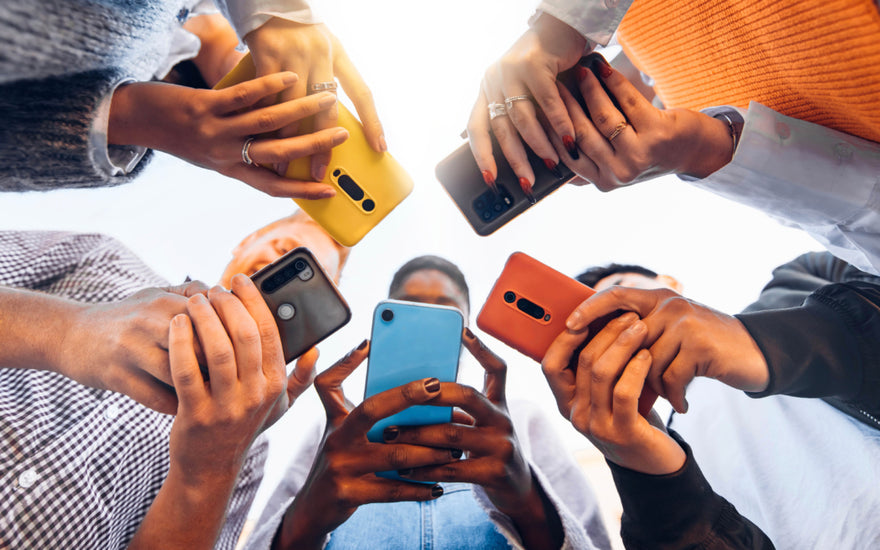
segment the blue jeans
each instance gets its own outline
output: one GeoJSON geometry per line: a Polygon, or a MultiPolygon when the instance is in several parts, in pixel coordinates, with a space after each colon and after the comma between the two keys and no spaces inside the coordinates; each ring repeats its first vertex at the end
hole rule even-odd
{"type": "Polygon", "coordinates": [[[404,549],[453,550],[469,548],[490,549],[510,549],[511,545],[497,529],[475,499],[469,485],[464,483],[444,483],[444,495],[432,501],[422,502],[377,503],[362,506],[343,524],[332,532],[327,550],[378,549],[404,549]]]}

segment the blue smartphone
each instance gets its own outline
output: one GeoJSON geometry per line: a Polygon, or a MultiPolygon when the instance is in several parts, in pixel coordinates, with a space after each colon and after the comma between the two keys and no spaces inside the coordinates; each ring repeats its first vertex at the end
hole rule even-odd
{"type": "MultiPolygon", "coordinates": [[[[460,311],[452,307],[393,300],[385,300],[378,304],[374,312],[366,381],[365,398],[416,380],[431,377],[437,378],[442,382],[456,382],[461,346],[461,336],[464,320],[460,311]]],[[[378,421],[368,432],[368,440],[382,443],[384,429],[389,426],[407,426],[446,423],[452,421],[452,408],[426,405],[417,405],[378,421]]],[[[395,472],[378,472],[379,476],[400,479],[395,472]]]]}

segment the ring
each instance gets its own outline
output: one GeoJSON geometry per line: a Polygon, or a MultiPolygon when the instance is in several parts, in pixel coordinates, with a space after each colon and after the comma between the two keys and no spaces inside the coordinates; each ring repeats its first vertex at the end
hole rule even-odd
{"type": "Polygon", "coordinates": [[[314,83],[310,85],[310,90],[312,93],[316,93],[324,91],[329,91],[334,92],[337,90],[337,86],[336,82],[332,81],[325,82],[320,82],[314,83]]]}
{"type": "Polygon", "coordinates": [[[526,94],[517,95],[505,98],[504,102],[507,111],[511,111],[515,102],[525,100],[531,101],[533,96],[526,94]]]}
{"type": "Polygon", "coordinates": [[[624,121],[617,124],[611,134],[607,138],[610,143],[629,125],[626,121],[624,121]]]}
{"type": "Polygon", "coordinates": [[[490,121],[500,116],[507,116],[507,110],[504,104],[498,103],[490,103],[488,106],[489,113],[489,117],[490,121]]]}
{"type": "Polygon", "coordinates": [[[248,165],[253,165],[254,163],[249,154],[249,149],[252,143],[255,139],[255,137],[248,137],[245,141],[242,148],[241,153],[241,157],[243,162],[248,165]]]}

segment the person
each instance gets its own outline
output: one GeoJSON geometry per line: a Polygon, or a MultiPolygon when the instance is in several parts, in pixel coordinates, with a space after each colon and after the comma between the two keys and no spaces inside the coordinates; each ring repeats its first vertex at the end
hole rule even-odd
{"type": "MultiPolygon", "coordinates": [[[[122,548],[126,547],[165,548],[235,547],[261,478],[268,444],[258,434],[273,423],[311,384],[317,353],[306,352],[287,377],[275,321],[248,277],[241,274],[228,277],[230,291],[193,282],[172,288],[116,240],[99,234],[0,231],[0,341],[0,416],[4,425],[1,465],[0,545],[14,547],[122,548]],[[198,364],[206,364],[211,384],[202,380],[198,364]]],[[[342,263],[348,252],[329,238],[318,239],[307,216],[295,214],[271,225],[303,233],[286,235],[286,243],[308,244],[320,259],[338,253],[342,263]]],[[[239,255],[250,257],[272,239],[246,239],[236,250],[232,261],[246,268],[239,255]]]]}
{"type": "MultiPolygon", "coordinates": [[[[598,512],[596,499],[578,467],[553,434],[552,427],[532,404],[505,401],[506,365],[466,327],[462,339],[465,348],[485,368],[485,387],[482,393],[460,384],[440,383],[435,379],[419,380],[372,397],[355,407],[347,403],[341,388],[342,381],[367,358],[370,342],[366,341],[316,379],[315,384],[327,413],[326,427],[316,425],[311,441],[292,457],[283,480],[268,503],[246,548],[353,548],[357,547],[508,548],[610,548],[610,543],[598,512]],[[418,403],[456,406],[473,418],[455,412],[454,424],[409,428],[391,426],[384,431],[385,444],[369,443],[365,434],[376,420],[418,403]],[[379,479],[373,472],[393,469],[413,480],[436,480],[436,483],[419,484],[379,479]]],[[[470,293],[462,272],[453,263],[435,256],[419,256],[404,264],[393,276],[389,298],[457,307],[468,318],[470,293]]]]}
{"type": "Polygon", "coordinates": [[[769,5],[751,1],[670,4],[662,1],[543,0],[529,28],[485,74],[467,126],[472,151],[488,185],[497,175],[489,137],[490,128],[524,188],[535,183],[522,141],[553,169],[560,161],[604,192],[670,172],[685,176],[697,186],[764,211],[810,233],[832,253],[865,271],[880,274],[880,246],[876,231],[878,213],[870,198],[876,180],[880,135],[880,74],[867,59],[880,59],[880,14],[876,0],[841,0],[835,3],[791,1],[769,5]],[[577,62],[584,53],[609,42],[616,30],[625,54],[652,79],[666,110],[655,109],[617,72],[601,59],[591,58],[594,70],[577,62]],[[558,74],[572,68],[589,114],[556,81],[558,74]],[[829,52],[819,68],[805,51],[829,52]],[[621,107],[612,104],[603,84],[621,107]]]}
{"type": "MultiPolygon", "coordinates": [[[[242,181],[273,196],[322,198],[334,195],[333,189],[321,183],[289,180],[260,165],[272,165],[313,154],[312,177],[322,180],[330,149],[348,138],[347,132],[336,125],[335,78],[347,89],[364,123],[370,145],[378,151],[385,148],[382,130],[368,89],[336,39],[302,0],[224,0],[218,3],[253,54],[259,78],[222,90],[197,89],[150,80],[163,77],[177,61],[197,56],[200,41],[180,27],[187,18],[210,9],[210,2],[195,0],[156,0],[146,3],[61,3],[52,10],[30,3],[0,6],[0,34],[10,46],[0,60],[0,109],[5,123],[0,131],[0,190],[15,191],[119,185],[140,174],[153,148],[242,181]],[[298,121],[314,115],[314,133],[300,135],[298,121]],[[278,94],[285,100],[275,106],[261,103],[278,94]]],[[[231,28],[219,33],[209,25],[195,23],[190,28],[201,33],[207,44],[220,43],[212,54],[201,59],[202,75],[210,86],[242,55],[229,48],[231,28]]]]}
{"type": "MultiPolygon", "coordinates": [[[[652,452],[668,458],[682,453],[656,428],[651,451],[626,440],[626,434],[584,428],[589,437],[597,438],[604,447],[624,505],[623,537],[632,546],[663,542],[671,548],[688,541],[724,536],[733,547],[751,547],[761,531],[784,548],[822,547],[861,548],[880,539],[870,520],[880,503],[866,488],[876,476],[877,441],[876,354],[878,279],[826,253],[808,253],[778,268],[757,302],[732,319],[659,287],[649,291],[638,285],[627,289],[627,281],[653,278],[624,266],[590,269],[578,278],[603,292],[595,296],[641,315],[643,321],[630,321],[639,334],[630,336],[631,353],[619,361],[625,362],[641,345],[644,364],[630,398],[643,400],[642,383],[673,397],[674,413],[667,426],[687,457],[680,471],[661,472],[661,479],[642,475],[658,461],[646,461],[652,452]],[[741,376],[742,348],[731,334],[743,329],[755,343],[744,348],[762,355],[768,380],[760,391],[741,394],[741,376]],[[693,500],[690,506],[676,507],[668,494],[693,500]],[[721,497],[706,488],[710,486],[731,501],[719,512],[716,504],[721,497]],[[697,459],[706,473],[695,477],[697,459]],[[686,385],[688,400],[674,398],[682,394],[686,385]],[[688,384],[695,375],[718,379],[700,379],[688,384]],[[621,468],[621,459],[634,465],[621,468]],[[669,350],[678,347],[673,360],[669,350]]],[[[557,365],[573,342],[562,343],[574,335],[563,334],[555,351],[561,355],[544,359],[555,380],[561,380],[557,365]]],[[[592,369],[595,384],[600,360],[587,357],[592,341],[580,356],[579,368],[592,369]]],[[[616,384],[615,397],[632,362],[616,384]]]]}

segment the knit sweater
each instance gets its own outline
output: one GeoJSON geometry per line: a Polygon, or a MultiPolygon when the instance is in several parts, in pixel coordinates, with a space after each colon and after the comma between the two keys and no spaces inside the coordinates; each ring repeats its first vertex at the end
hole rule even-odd
{"type": "Polygon", "coordinates": [[[619,40],[630,57],[639,68],[654,78],[658,95],[668,107],[698,109],[721,104],[748,107],[749,101],[757,101],[785,115],[815,123],[880,143],[880,37],[880,13],[874,0],[777,0],[770,2],[727,0],[704,2],[700,0],[636,0],[619,26],[619,40]]]}

